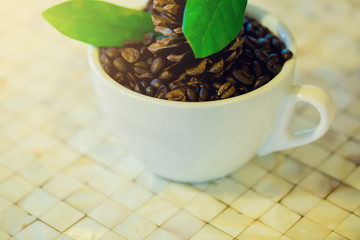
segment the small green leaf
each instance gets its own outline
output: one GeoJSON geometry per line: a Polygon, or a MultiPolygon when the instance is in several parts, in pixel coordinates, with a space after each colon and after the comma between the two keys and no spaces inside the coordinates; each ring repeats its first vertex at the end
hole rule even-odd
{"type": "Polygon", "coordinates": [[[242,27],[247,0],[188,0],[185,9],[183,23],[183,32],[194,52],[196,57],[201,58],[205,57],[218,52],[228,45],[236,36],[240,31],[242,27]]]}
{"type": "Polygon", "coordinates": [[[154,31],[154,27],[150,14],[146,12],[127,8],[101,1],[91,0],[86,1],[82,0],[76,0],[72,1],[67,1],[54,6],[44,11],[43,16],[50,24],[63,34],[74,39],[97,46],[111,47],[112,46],[122,46],[124,40],[140,40],[145,33],[154,31]]]}

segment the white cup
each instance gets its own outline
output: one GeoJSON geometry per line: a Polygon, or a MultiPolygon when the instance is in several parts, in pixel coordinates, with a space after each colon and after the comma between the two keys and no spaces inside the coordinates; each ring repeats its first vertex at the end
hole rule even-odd
{"type": "Polygon", "coordinates": [[[276,151],[309,143],[319,138],[329,129],[335,114],[335,106],[329,95],[320,88],[313,86],[296,86],[292,85],[295,64],[296,52],[295,44],[292,36],[286,27],[272,15],[265,11],[252,5],[247,6],[247,15],[255,18],[280,37],[294,54],[293,58],[285,63],[282,70],[275,78],[265,85],[247,94],[219,101],[201,102],[176,102],[152,98],[132,91],[122,86],[109,77],[102,69],[99,58],[99,48],[89,47],[89,58],[95,92],[101,109],[106,118],[111,129],[117,136],[120,142],[130,153],[143,162],[146,167],[153,172],[168,179],[184,182],[200,182],[216,179],[227,175],[240,167],[256,155],[263,155],[276,151]],[[306,102],[316,108],[320,115],[320,123],[313,129],[296,134],[289,132],[288,127],[296,102],[306,102]]]}

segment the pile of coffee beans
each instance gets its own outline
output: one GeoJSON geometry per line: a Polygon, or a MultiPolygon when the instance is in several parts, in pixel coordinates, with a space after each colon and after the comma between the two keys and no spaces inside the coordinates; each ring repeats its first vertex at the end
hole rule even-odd
{"type": "MultiPolygon", "coordinates": [[[[260,87],[267,83],[277,75],[281,70],[284,63],[292,57],[292,52],[286,48],[284,43],[256,20],[245,16],[244,25],[239,35],[241,37],[242,49],[241,53],[237,55],[237,59],[229,69],[213,69],[216,68],[225,68],[221,63],[215,65],[210,69],[206,69],[208,58],[203,59],[196,69],[190,69],[181,68],[181,65],[187,64],[175,59],[169,59],[172,55],[165,51],[154,55],[149,47],[156,41],[155,35],[151,32],[144,35],[142,41],[125,41],[123,47],[115,48],[100,48],[100,60],[105,71],[116,81],[120,84],[132,90],[145,95],[162,99],[177,101],[187,101],[191,102],[219,100],[237,96],[247,93],[260,87]],[[211,73],[215,70],[222,73],[215,77],[211,73]],[[201,72],[201,76],[196,73],[201,72]],[[209,75],[205,75],[208,71],[209,75]]],[[[176,41],[176,39],[169,39],[169,41],[176,41]]]]}

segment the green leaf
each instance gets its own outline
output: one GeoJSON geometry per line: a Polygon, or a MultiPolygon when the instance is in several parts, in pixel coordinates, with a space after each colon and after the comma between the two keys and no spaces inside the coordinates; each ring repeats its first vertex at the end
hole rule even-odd
{"type": "Polygon", "coordinates": [[[232,41],[240,31],[243,25],[244,15],[247,3],[247,0],[188,0],[185,9],[183,23],[183,31],[186,38],[189,42],[194,52],[196,57],[201,58],[211,55],[220,51],[232,41]]]}
{"type": "Polygon", "coordinates": [[[50,24],[63,34],[71,38],[96,46],[102,46],[106,47],[117,46],[122,46],[124,40],[140,40],[145,33],[154,31],[154,27],[150,14],[146,12],[127,8],[101,1],[91,0],[86,1],[82,0],[68,1],[54,6],[44,11],[43,16],[50,24]]]}

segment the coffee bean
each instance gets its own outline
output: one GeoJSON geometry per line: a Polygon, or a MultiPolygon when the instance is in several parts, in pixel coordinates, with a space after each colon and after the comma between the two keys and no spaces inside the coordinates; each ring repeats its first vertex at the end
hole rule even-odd
{"type": "Polygon", "coordinates": [[[115,78],[113,79],[119,83],[125,82],[126,81],[126,77],[125,74],[121,72],[117,72],[114,77],[115,78]]]}
{"type": "Polygon", "coordinates": [[[138,83],[139,84],[141,88],[145,90],[146,87],[147,89],[148,85],[147,81],[143,80],[138,83]]]}
{"type": "Polygon", "coordinates": [[[219,89],[222,85],[223,83],[219,80],[215,80],[212,85],[215,89],[219,89]]]}
{"type": "Polygon", "coordinates": [[[231,97],[234,93],[235,93],[236,89],[234,84],[230,82],[228,82],[224,83],[219,89],[218,92],[218,96],[223,99],[231,97]]]}
{"type": "Polygon", "coordinates": [[[235,84],[236,84],[236,80],[231,76],[229,75],[225,77],[225,81],[228,82],[235,84]]]}
{"type": "Polygon", "coordinates": [[[155,78],[156,79],[153,79],[150,83],[151,86],[155,88],[160,88],[163,84],[159,79],[155,78]]]}
{"type": "Polygon", "coordinates": [[[161,99],[165,99],[167,92],[168,92],[166,86],[164,85],[162,85],[158,90],[156,94],[155,93],[155,97],[161,99]]]}
{"type": "Polygon", "coordinates": [[[137,83],[134,88],[134,91],[139,92],[137,93],[144,94],[145,92],[145,90],[143,86],[139,83],[137,83]]]}
{"type": "Polygon", "coordinates": [[[172,53],[167,56],[167,59],[168,61],[177,63],[181,61],[188,55],[192,52],[190,51],[188,51],[182,54],[174,54],[172,53]]]}
{"type": "Polygon", "coordinates": [[[143,36],[142,43],[147,46],[154,42],[155,42],[156,39],[154,33],[147,33],[143,36]]]}
{"type": "Polygon", "coordinates": [[[140,48],[140,54],[143,55],[150,55],[151,54],[148,50],[146,46],[142,46],[144,47],[140,48]]]}
{"type": "Polygon", "coordinates": [[[255,55],[258,60],[264,63],[267,62],[267,57],[264,52],[265,51],[263,51],[259,49],[255,49],[254,52],[255,55]]]}
{"type": "Polygon", "coordinates": [[[150,66],[153,64],[154,58],[152,57],[148,57],[146,61],[149,65],[150,66]]]}
{"type": "Polygon", "coordinates": [[[261,75],[262,73],[262,69],[261,65],[258,61],[254,60],[256,61],[253,61],[252,65],[252,69],[254,73],[255,76],[257,77],[261,75]]]}
{"type": "Polygon", "coordinates": [[[163,58],[159,57],[158,57],[154,59],[150,68],[150,72],[154,74],[156,74],[161,70],[162,70],[165,64],[165,60],[163,58]]]}
{"type": "Polygon", "coordinates": [[[217,95],[213,95],[211,96],[210,96],[208,100],[211,101],[220,100],[221,98],[217,95]]]}
{"type": "Polygon", "coordinates": [[[111,61],[109,57],[104,53],[102,53],[100,57],[101,63],[105,64],[106,65],[111,65],[111,61]]]}
{"type": "Polygon", "coordinates": [[[192,102],[198,101],[197,97],[197,93],[195,89],[190,87],[191,88],[188,88],[186,92],[188,99],[192,102]]]}
{"type": "Polygon", "coordinates": [[[262,48],[270,48],[271,46],[271,41],[270,43],[269,39],[265,38],[261,37],[263,38],[259,38],[258,41],[262,48]]]}
{"type": "Polygon", "coordinates": [[[202,84],[199,92],[199,101],[204,101],[208,100],[209,92],[209,88],[210,88],[208,84],[202,84]]]}
{"type": "Polygon", "coordinates": [[[169,100],[176,101],[185,101],[186,99],[185,93],[183,91],[176,89],[171,91],[166,94],[166,98],[169,100]]]}
{"type": "Polygon", "coordinates": [[[148,86],[145,90],[145,94],[148,96],[154,97],[152,96],[154,96],[156,92],[154,88],[152,86],[148,86]]]}
{"type": "Polygon", "coordinates": [[[158,78],[163,81],[167,81],[171,79],[173,76],[173,74],[171,72],[167,71],[163,71],[159,76],[158,78]]]}
{"type": "Polygon", "coordinates": [[[224,66],[224,61],[221,57],[220,61],[214,64],[213,64],[212,68],[208,71],[211,73],[217,73],[221,72],[224,66]]]}
{"type": "Polygon", "coordinates": [[[293,54],[289,49],[282,49],[281,52],[281,54],[284,60],[286,61],[292,58],[293,54]]]}
{"type": "Polygon", "coordinates": [[[137,48],[141,47],[142,43],[140,41],[134,40],[126,40],[124,41],[124,45],[127,49],[129,47],[133,48],[137,48]]]}
{"type": "Polygon", "coordinates": [[[245,52],[245,57],[249,59],[254,59],[255,58],[254,54],[252,50],[246,49],[245,52]]]}
{"type": "Polygon", "coordinates": [[[269,59],[272,60],[276,61],[277,62],[281,61],[280,60],[280,58],[278,54],[274,53],[273,53],[269,55],[269,59]]]}
{"type": "Polygon", "coordinates": [[[274,48],[278,51],[280,51],[285,48],[285,47],[284,43],[277,38],[273,38],[275,39],[272,39],[272,44],[274,48]]]}
{"type": "Polygon", "coordinates": [[[139,80],[149,81],[155,77],[150,73],[143,73],[145,74],[141,74],[139,77],[139,80]]]}
{"type": "Polygon", "coordinates": [[[142,62],[136,62],[134,65],[134,72],[140,75],[144,74],[149,72],[149,66],[146,62],[140,61],[142,62]]]}
{"type": "Polygon", "coordinates": [[[124,48],[123,50],[122,48],[121,54],[124,59],[128,62],[130,63],[134,63],[138,60],[140,56],[140,52],[137,49],[133,48],[124,48]]]}
{"type": "Polygon", "coordinates": [[[113,69],[112,65],[104,64],[102,64],[102,66],[105,71],[108,75],[113,76],[115,72],[114,67],[113,69]]]}
{"type": "Polygon", "coordinates": [[[118,49],[114,48],[107,48],[105,51],[106,55],[110,57],[111,58],[115,58],[119,56],[120,56],[120,51],[119,53],[118,49]]]}
{"type": "Polygon", "coordinates": [[[245,41],[244,42],[245,46],[249,49],[256,49],[257,45],[256,42],[256,38],[254,41],[254,38],[250,36],[246,36],[248,37],[245,37],[245,41]]]}
{"type": "MultiPolygon", "coordinates": [[[[100,47],[100,61],[105,71],[116,81],[128,88],[139,93],[158,98],[179,101],[200,101],[217,100],[237,96],[261,87],[268,82],[280,72],[284,62],[292,57],[291,51],[286,48],[283,42],[255,20],[251,18],[245,17],[242,29],[231,43],[221,52],[202,59],[196,59],[189,45],[180,34],[182,34],[181,27],[174,25],[172,29],[164,27],[161,31],[168,32],[176,38],[166,36],[156,40],[155,35],[151,33],[144,34],[142,41],[124,41],[124,47],[112,48],[100,47]]],[[[165,21],[161,17],[155,21],[165,21]]]]}
{"type": "Polygon", "coordinates": [[[135,74],[130,72],[127,72],[126,77],[127,75],[127,79],[129,80],[130,87],[131,86],[133,89],[137,83],[135,74]]]}
{"type": "Polygon", "coordinates": [[[238,91],[242,94],[249,92],[249,88],[242,84],[239,84],[237,87],[238,91]]]}
{"type": "Polygon", "coordinates": [[[251,85],[253,81],[254,80],[252,75],[249,73],[247,69],[242,69],[244,70],[234,70],[232,73],[235,79],[246,85],[251,85]]]}
{"type": "Polygon", "coordinates": [[[228,56],[225,60],[225,62],[229,62],[233,61],[236,57],[237,56],[237,52],[235,51],[234,50],[231,54],[231,55],[228,56]]]}
{"type": "Polygon", "coordinates": [[[115,58],[113,61],[113,65],[118,71],[122,72],[126,72],[127,70],[127,66],[126,61],[121,58],[115,58]]]}
{"type": "Polygon", "coordinates": [[[271,79],[267,76],[263,75],[263,76],[258,77],[255,82],[254,87],[254,89],[256,89],[260,87],[270,80],[271,79]]]}
{"type": "Polygon", "coordinates": [[[186,69],[186,73],[191,76],[197,76],[205,72],[206,67],[209,60],[207,59],[202,60],[196,67],[190,69],[186,69]]]}
{"type": "Polygon", "coordinates": [[[270,60],[267,64],[268,69],[274,74],[278,74],[281,70],[282,69],[282,65],[278,63],[278,62],[274,60],[270,60]]]}

